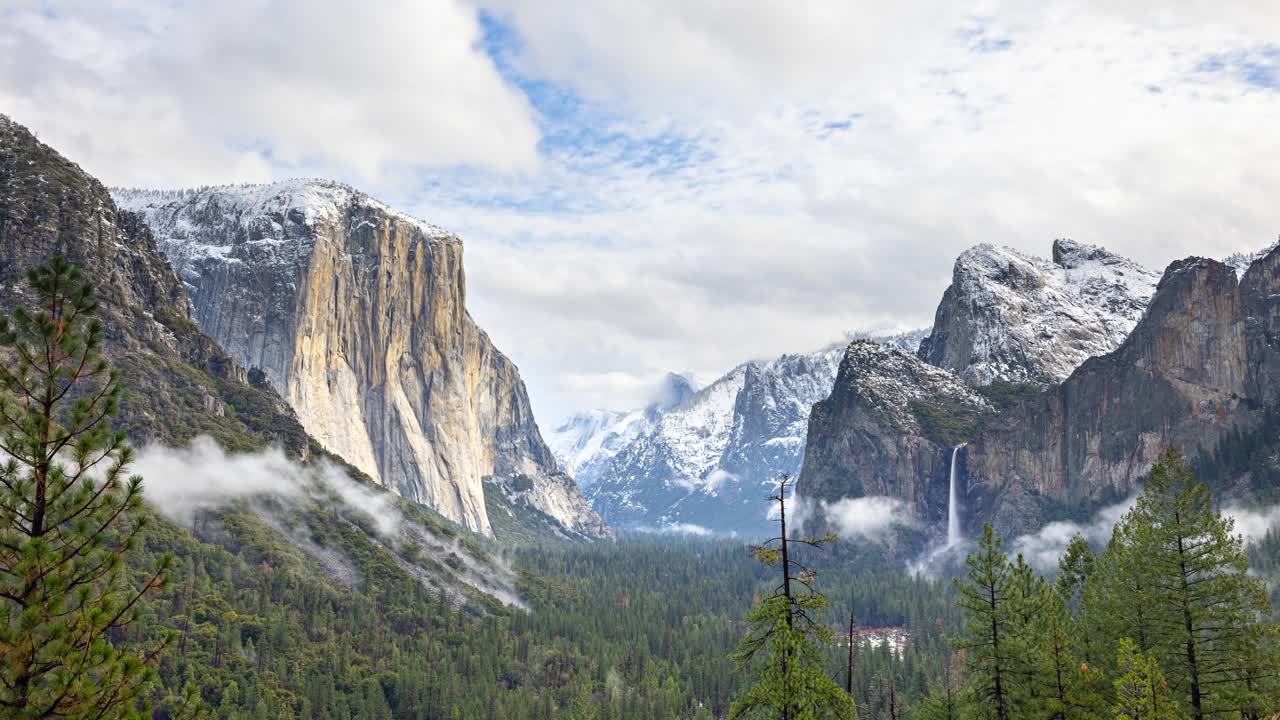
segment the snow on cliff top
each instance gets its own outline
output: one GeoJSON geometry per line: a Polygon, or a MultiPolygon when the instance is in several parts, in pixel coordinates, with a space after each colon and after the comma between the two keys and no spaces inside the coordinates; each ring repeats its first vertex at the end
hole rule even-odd
{"type": "Polygon", "coordinates": [[[934,403],[940,400],[966,405],[975,410],[990,410],[989,403],[948,370],[931,365],[899,347],[867,341],[855,341],[848,348],[844,355],[836,382],[850,389],[864,402],[889,417],[900,429],[918,431],[918,423],[912,410],[912,403],[922,401],[934,403]]]}
{"type": "Polygon", "coordinates": [[[1052,261],[984,243],[961,253],[955,264],[952,284],[940,305],[933,335],[922,343],[921,357],[930,363],[953,370],[971,384],[987,384],[997,379],[1051,383],[1064,379],[1086,359],[1112,351],[1122,343],[1142,315],[1155,290],[1160,275],[1102,248],[1065,239],[1054,242],[1052,261]]]}
{"type": "Polygon", "coordinates": [[[353,204],[369,206],[399,221],[413,225],[428,239],[444,241],[458,241],[457,237],[448,231],[395,209],[343,183],[321,179],[291,179],[262,184],[227,185],[177,190],[154,190],[130,188],[110,188],[112,197],[120,208],[144,215],[153,227],[167,227],[184,211],[189,212],[216,206],[228,221],[245,225],[259,218],[286,215],[292,211],[300,211],[308,226],[320,221],[341,221],[353,204]]]}

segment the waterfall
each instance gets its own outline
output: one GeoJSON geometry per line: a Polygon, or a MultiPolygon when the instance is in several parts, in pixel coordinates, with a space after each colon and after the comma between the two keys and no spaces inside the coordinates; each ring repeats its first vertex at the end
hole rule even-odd
{"type": "Polygon", "coordinates": [[[947,547],[955,546],[962,540],[961,533],[957,485],[957,468],[958,452],[965,446],[961,444],[952,449],[949,483],[948,517],[947,534],[947,547]]]}

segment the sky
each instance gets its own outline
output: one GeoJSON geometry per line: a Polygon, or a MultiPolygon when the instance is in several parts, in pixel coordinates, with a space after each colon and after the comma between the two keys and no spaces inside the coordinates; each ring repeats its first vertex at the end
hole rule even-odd
{"type": "Polygon", "coordinates": [[[340,179],[463,237],[470,311],[522,372],[544,429],[575,409],[639,406],[670,369],[710,380],[744,360],[824,347],[853,331],[903,330],[929,325],[957,254],[977,243],[995,243],[1046,256],[1056,236],[1100,244],[1156,268],[1187,255],[1221,256],[1268,245],[1280,235],[1280,3],[1260,0],[1044,0],[1015,2],[752,0],[381,0],[377,4],[324,0],[0,0],[0,109],[110,185],[166,188],[315,176],[340,179]]]}

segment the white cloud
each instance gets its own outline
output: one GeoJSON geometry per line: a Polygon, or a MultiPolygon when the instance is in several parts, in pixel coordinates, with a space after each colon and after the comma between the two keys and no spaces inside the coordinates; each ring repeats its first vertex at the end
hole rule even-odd
{"type": "Polygon", "coordinates": [[[325,461],[304,466],[289,458],[277,447],[254,453],[231,454],[224,451],[211,437],[199,436],[183,449],[149,444],[137,454],[131,472],[144,477],[144,497],[174,520],[190,526],[197,511],[215,509],[233,501],[258,496],[316,500],[325,505],[332,505],[334,501],[360,512],[372,520],[380,534],[389,537],[399,530],[402,515],[392,494],[359,484],[351,479],[339,468],[325,461]]]}
{"type": "Polygon", "coordinates": [[[1055,570],[1071,539],[1079,534],[1096,547],[1104,546],[1108,542],[1114,527],[1131,508],[1136,500],[1134,496],[1122,502],[1102,508],[1085,524],[1063,521],[1049,523],[1035,533],[1020,536],[1014,539],[1012,547],[1015,554],[1022,554],[1029,565],[1043,572],[1050,572],[1055,570]]]}
{"type": "Polygon", "coordinates": [[[702,489],[709,494],[714,494],[721,486],[724,482],[736,483],[740,479],[734,474],[719,468],[716,468],[703,480],[702,489]]]}
{"type": "Polygon", "coordinates": [[[1222,509],[1223,514],[1232,517],[1234,521],[1234,531],[1244,536],[1246,542],[1255,542],[1264,538],[1268,531],[1280,528],[1280,505],[1276,505],[1259,508],[1249,508],[1239,505],[1233,505],[1222,509]]]}
{"type": "Polygon", "coordinates": [[[209,3],[72,0],[52,4],[38,0],[18,0],[0,13],[0,107],[103,179],[114,184],[167,185],[261,180],[273,176],[314,172],[339,175],[367,183],[417,168],[473,164],[510,172],[536,168],[537,130],[525,97],[503,81],[490,59],[476,47],[482,35],[474,11],[456,0],[425,3],[391,0],[371,6],[339,0],[231,0],[209,3]]]}
{"type": "Polygon", "coordinates": [[[663,530],[667,532],[703,537],[710,536],[713,531],[703,526],[691,523],[678,522],[663,526],[663,530]]]}
{"type": "Polygon", "coordinates": [[[0,105],[109,181],[128,183],[206,182],[297,174],[299,168],[331,168],[356,182],[380,169],[372,191],[464,236],[472,312],[521,368],[542,423],[584,407],[641,405],[653,377],[677,367],[711,378],[747,358],[820,347],[851,331],[928,325],[957,253],[978,242],[996,242],[1043,254],[1059,235],[1100,243],[1157,268],[1188,254],[1217,256],[1270,244],[1276,234],[1272,195],[1280,183],[1280,93],[1232,72],[1203,72],[1203,60],[1221,53],[1255,53],[1280,41],[1280,11],[1272,2],[1051,2],[751,3],[729,6],[711,0],[442,2],[368,11],[334,0],[313,4],[236,0],[226,12],[211,4],[153,6],[118,0],[104,4],[64,3],[56,20],[32,12],[0,18],[0,105]],[[478,49],[476,6],[492,12],[520,37],[506,57],[515,72],[568,97],[539,116],[478,49]],[[452,161],[477,165],[469,172],[410,171],[452,161]],[[279,157],[256,152],[263,143],[278,147],[279,157]]]}
{"type": "MultiPolygon", "coordinates": [[[[1085,524],[1063,521],[1051,522],[1035,533],[1020,536],[1014,539],[1012,548],[1015,553],[1021,553],[1029,564],[1043,572],[1055,571],[1073,536],[1080,535],[1095,547],[1104,547],[1110,539],[1113,528],[1133,506],[1136,500],[1136,495],[1126,501],[1102,508],[1085,524]]],[[[1280,505],[1255,508],[1236,504],[1223,508],[1221,512],[1234,520],[1234,532],[1243,536],[1246,543],[1260,540],[1269,530],[1280,527],[1280,505]]]]}
{"type": "Polygon", "coordinates": [[[838,537],[845,540],[861,539],[876,540],[883,538],[891,531],[897,528],[915,526],[918,522],[902,499],[885,496],[867,496],[854,498],[845,498],[830,503],[822,502],[816,511],[824,515],[838,537]]]}
{"type": "MultiPolygon", "coordinates": [[[[211,437],[199,436],[186,447],[177,448],[153,444],[141,449],[128,472],[143,477],[143,497],[168,517],[191,528],[197,512],[221,508],[233,502],[268,497],[284,500],[298,507],[304,501],[325,508],[356,512],[368,519],[377,536],[375,540],[391,550],[411,544],[434,560],[454,556],[462,563],[454,568],[456,579],[507,604],[525,607],[515,587],[515,571],[501,558],[477,557],[456,538],[445,538],[414,521],[401,510],[396,495],[352,480],[341,468],[324,460],[304,465],[288,457],[277,447],[253,453],[227,453],[211,437]]],[[[298,535],[261,507],[251,506],[273,528],[341,581],[351,583],[357,570],[337,548],[321,548],[304,535],[298,535]]],[[[443,581],[437,574],[405,561],[400,567],[434,589],[443,581]]],[[[446,582],[444,588],[458,599],[457,590],[446,582]]]]}

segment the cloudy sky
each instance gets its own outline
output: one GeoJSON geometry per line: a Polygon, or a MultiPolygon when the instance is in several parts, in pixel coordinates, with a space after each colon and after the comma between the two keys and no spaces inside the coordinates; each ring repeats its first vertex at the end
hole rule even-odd
{"type": "Polygon", "coordinates": [[[1217,256],[1267,245],[1280,233],[1280,4],[1270,0],[1136,0],[1019,2],[751,0],[383,0],[371,4],[336,0],[0,0],[0,108],[110,184],[170,187],[302,176],[339,178],[464,237],[472,313],[522,369],[543,425],[576,408],[638,404],[665,370],[690,371],[707,380],[744,359],[817,348],[852,330],[906,329],[928,324],[958,252],[983,241],[1046,254],[1054,236],[1099,243],[1156,267],[1188,254],[1217,256]]]}

